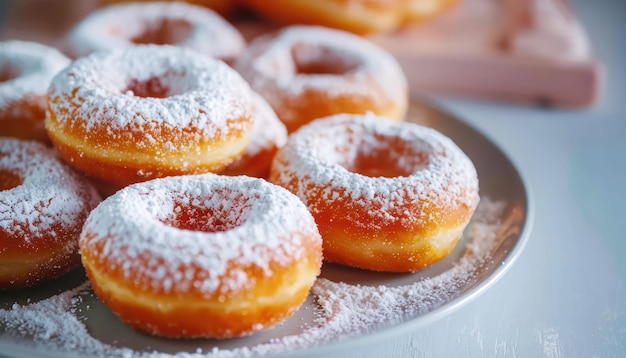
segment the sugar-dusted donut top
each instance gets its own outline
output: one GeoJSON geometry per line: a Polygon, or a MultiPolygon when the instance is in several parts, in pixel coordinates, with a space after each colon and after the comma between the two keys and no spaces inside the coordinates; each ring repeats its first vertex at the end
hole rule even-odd
{"type": "Polygon", "coordinates": [[[222,62],[202,55],[192,50],[172,46],[142,45],[123,50],[101,51],[77,60],[53,79],[49,94],[49,111],[53,112],[59,125],[69,128],[78,128],[88,133],[93,129],[110,134],[111,138],[142,142],[146,145],[152,145],[157,142],[175,147],[185,142],[192,143],[209,138],[228,138],[231,132],[248,130],[251,126],[249,119],[252,114],[251,90],[239,74],[222,62]]]}
{"type": "Polygon", "coordinates": [[[24,41],[12,40],[0,42],[0,108],[14,101],[18,101],[27,96],[45,96],[50,82],[55,75],[69,64],[71,60],[55,49],[38,43],[24,41]]]}
{"type": "Polygon", "coordinates": [[[300,200],[286,190],[262,180],[243,176],[231,177],[207,174],[157,179],[129,186],[108,198],[92,212],[85,225],[81,239],[81,250],[94,257],[95,263],[113,271],[121,271],[121,275],[141,289],[163,292],[182,292],[195,291],[207,295],[227,293],[244,289],[250,285],[249,270],[259,271],[268,276],[272,275],[274,268],[287,265],[302,258],[311,244],[321,249],[321,239],[311,215],[300,200]]]}
{"type": "MultiPolygon", "coordinates": [[[[0,176],[15,176],[22,180],[20,185],[0,190],[0,233],[13,240],[23,240],[25,245],[36,246],[37,241],[43,237],[59,240],[67,240],[58,229],[66,233],[79,231],[90,210],[98,204],[101,199],[91,185],[62,162],[53,150],[37,142],[0,137],[0,176]]],[[[75,239],[73,246],[78,245],[75,239]]]]}
{"type": "Polygon", "coordinates": [[[141,43],[170,44],[194,49],[204,54],[224,60],[233,60],[245,47],[245,42],[241,34],[229,23],[213,11],[204,7],[180,2],[150,2],[146,3],[132,3],[112,5],[93,12],[77,25],[70,33],[70,43],[76,55],[85,55],[95,51],[129,47],[141,43]]]}
{"type": "Polygon", "coordinates": [[[272,181],[280,183],[292,183],[299,180],[298,196],[307,203],[312,211],[316,210],[316,202],[332,205],[337,200],[344,202],[348,197],[353,205],[370,209],[369,215],[380,220],[361,223],[366,226],[374,226],[382,222],[393,222],[397,220],[432,220],[419,217],[423,213],[450,209],[462,204],[474,208],[478,201],[478,180],[476,171],[470,159],[451,140],[435,130],[412,123],[404,122],[395,123],[372,115],[353,115],[341,114],[317,120],[295,132],[274,159],[272,171],[272,181]],[[395,168],[393,176],[364,175],[354,171],[354,167],[395,168]],[[421,212],[405,213],[407,207],[416,205],[425,209],[421,212]]]}
{"type": "Polygon", "coordinates": [[[347,32],[323,27],[298,25],[287,27],[277,33],[265,35],[255,39],[237,61],[235,67],[251,85],[256,90],[267,98],[270,103],[277,101],[276,96],[286,96],[295,97],[310,89],[326,92],[330,98],[345,94],[369,95],[383,93],[394,101],[406,103],[408,83],[402,69],[392,55],[363,38],[347,32]]]}

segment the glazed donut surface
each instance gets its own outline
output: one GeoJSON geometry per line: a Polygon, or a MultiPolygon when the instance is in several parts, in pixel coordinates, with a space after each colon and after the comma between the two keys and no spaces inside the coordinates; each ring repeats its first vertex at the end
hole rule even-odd
{"type": "Polygon", "coordinates": [[[47,102],[46,98],[48,86],[53,77],[69,64],[70,60],[58,51],[48,46],[32,42],[12,40],[0,42],[0,136],[16,137],[22,139],[31,139],[48,142],[47,135],[44,126],[45,113],[47,102]]]}
{"type": "Polygon", "coordinates": [[[315,119],[334,114],[343,113],[364,114],[368,112],[394,120],[403,120],[408,108],[408,85],[404,74],[398,63],[390,54],[364,39],[346,32],[315,26],[291,26],[272,34],[264,35],[254,40],[237,61],[235,67],[250,84],[252,88],[267,100],[290,132],[315,119]]]}
{"type": "Polygon", "coordinates": [[[144,45],[122,50],[95,53],[77,60],[53,80],[50,91],[46,128],[53,143],[65,160],[79,170],[105,183],[121,186],[162,176],[198,173],[221,169],[242,154],[248,142],[251,130],[252,94],[248,85],[236,72],[222,62],[198,54],[191,50],[168,46],[144,45]]]}
{"type": "Polygon", "coordinates": [[[315,121],[292,134],[287,143],[275,156],[269,180],[284,187],[303,200],[315,218],[324,241],[324,258],[328,261],[376,271],[397,272],[409,272],[418,270],[444,257],[452,250],[472,215],[478,202],[478,181],[476,171],[468,157],[449,139],[434,130],[407,122],[395,123],[369,115],[338,115],[315,121]]]}
{"type": "Polygon", "coordinates": [[[27,287],[58,277],[80,264],[78,249],[78,241],[82,226],[90,211],[100,202],[100,198],[91,185],[62,162],[51,149],[36,141],[25,141],[12,138],[0,137],[0,289],[13,289],[27,287]]]}
{"type": "Polygon", "coordinates": [[[420,22],[434,17],[458,2],[458,0],[275,0],[271,1],[259,0],[241,0],[247,5],[266,17],[283,24],[305,24],[326,26],[352,32],[363,35],[371,33],[388,32],[408,23],[420,22]]]}
{"type": "Polygon", "coordinates": [[[402,17],[400,0],[316,0],[276,0],[272,1],[256,0],[243,0],[244,3],[260,13],[275,21],[287,24],[303,24],[327,26],[361,34],[391,30],[398,26],[402,17]]]}
{"type": "Polygon", "coordinates": [[[404,12],[403,21],[404,23],[419,22],[429,19],[443,12],[457,4],[460,0],[404,0],[404,12]]]}
{"type": "Polygon", "coordinates": [[[181,2],[140,2],[113,5],[94,11],[79,23],[70,33],[70,43],[72,50],[76,56],[83,56],[95,51],[126,48],[140,44],[168,44],[193,49],[203,54],[231,63],[245,48],[245,41],[239,31],[219,15],[207,8],[181,2]]]}
{"type": "Polygon", "coordinates": [[[310,213],[294,195],[261,179],[203,174],[157,179],[126,187],[107,199],[92,212],[84,227],[80,243],[83,264],[98,297],[128,324],[136,329],[156,335],[172,337],[205,337],[224,338],[246,335],[274,325],[293,313],[302,303],[320,270],[321,262],[321,239],[310,213]]]}

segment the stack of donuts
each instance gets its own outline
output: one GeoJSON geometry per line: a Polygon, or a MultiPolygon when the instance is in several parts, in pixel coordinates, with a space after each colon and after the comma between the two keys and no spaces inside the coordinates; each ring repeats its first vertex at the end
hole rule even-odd
{"type": "Polygon", "coordinates": [[[164,337],[239,337],[277,325],[300,307],[321,270],[322,260],[374,271],[413,272],[432,264],[452,252],[479,201],[477,172],[469,158],[449,139],[435,130],[404,121],[409,104],[405,75],[392,56],[355,34],[317,26],[291,26],[260,36],[248,44],[234,27],[210,9],[185,3],[151,2],[114,5],[97,10],[75,26],[69,37],[73,61],[53,49],[32,43],[13,41],[0,44],[0,124],[0,290],[26,287],[55,278],[82,264],[97,296],[120,318],[135,329],[164,337]]]}

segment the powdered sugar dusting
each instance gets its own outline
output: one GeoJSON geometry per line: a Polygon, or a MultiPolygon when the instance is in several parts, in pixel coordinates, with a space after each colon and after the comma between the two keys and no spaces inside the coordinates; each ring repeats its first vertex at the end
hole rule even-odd
{"type": "MultiPolygon", "coordinates": [[[[457,296],[475,277],[481,271],[481,266],[489,257],[497,241],[497,233],[501,223],[497,220],[506,205],[502,202],[495,202],[484,198],[478,207],[472,222],[465,233],[469,238],[465,252],[452,268],[437,276],[431,277],[411,284],[394,287],[384,286],[368,286],[354,285],[322,279],[318,280],[312,290],[323,313],[317,320],[324,322],[327,330],[330,326],[336,335],[351,335],[365,331],[381,322],[397,319],[407,315],[424,314],[457,296]]],[[[330,337],[329,332],[323,332],[330,337]]]]}
{"type": "Polygon", "coordinates": [[[342,114],[315,121],[291,135],[287,143],[274,158],[270,180],[287,187],[304,201],[314,213],[318,210],[316,203],[330,203],[350,197],[351,206],[370,209],[371,220],[363,220],[356,214],[349,212],[340,215],[354,215],[353,223],[371,226],[380,225],[380,222],[392,222],[396,220],[408,220],[408,224],[437,218],[419,216],[425,212],[433,212],[433,209],[425,210],[427,204],[445,211],[460,205],[475,207],[478,200],[478,180],[476,171],[470,159],[448,138],[432,129],[408,122],[394,123],[372,115],[352,115],[342,114]],[[375,151],[387,153],[389,163],[397,163],[398,168],[408,175],[391,177],[373,177],[354,173],[351,169],[359,156],[365,157],[375,151]],[[418,205],[423,209],[406,213],[407,205],[418,205]],[[403,143],[397,148],[388,143],[403,143]]]}
{"type": "Polygon", "coordinates": [[[70,34],[70,42],[76,55],[86,55],[94,51],[126,48],[136,45],[133,40],[148,31],[161,32],[168,32],[164,36],[170,40],[170,44],[193,49],[204,54],[224,60],[232,60],[245,48],[245,42],[241,34],[230,24],[220,16],[211,10],[204,7],[178,2],[152,2],[150,3],[134,3],[114,5],[93,12],[76,26],[70,34]],[[163,29],[166,23],[169,22],[169,28],[163,29]]]}
{"type": "MultiPolygon", "coordinates": [[[[50,239],[51,233],[54,238],[55,229],[63,232],[75,232],[77,226],[82,225],[80,221],[85,219],[89,211],[99,203],[100,198],[91,185],[64,164],[60,160],[52,150],[39,143],[0,137],[0,170],[12,173],[22,179],[21,185],[0,192],[0,235],[5,238],[24,241],[25,246],[35,248],[42,238],[50,239]]],[[[68,251],[77,252],[77,239],[69,243],[68,251]]],[[[57,240],[67,240],[67,238],[59,235],[57,240]]]]}
{"type": "Polygon", "coordinates": [[[192,290],[205,294],[236,292],[246,288],[250,283],[244,268],[255,267],[272,276],[272,265],[286,266],[304,256],[309,240],[316,238],[321,241],[312,217],[301,202],[288,191],[259,179],[203,174],[199,175],[163,178],[127,187],[107,199],[93,211],[85,224],[80,243],[81,251],[88,251],[99,264],[111,269],[121,268],[126,278],[142,289],[169,292],[187,292],[192,290]],[[185,225],[196,216],[206,217],[207,223],[198,223],[194,230],[184,229],[185,225]],[[203,215],[194,215],[199,210],[203,215]]]}
{"type": "Polygon", "coordinates": [[[103,51],[79,59],[53,79],[50,91],[50,111],[56,114],[56,120],[62,125],[84,128],[88,132],[95,127],[112,135],[127,136],[128,140],[142,142],[147,146],[157,141],[170,141],[168,145],[179,146],[184,137],[195,134],[201,138],[227,137],[231,132],[248,128],[249,122],[237,119],[250,117],[252,112],[251,92],[248,85],[237,73],[222,62],[201,55],[194,51],[170,46],[144,45],[123,50],[103,51]],[[145,86],[158,93],[164,97],[134,95],[133,90],[144,90],[145,86]],[[168,135],[161,135],[161,131],[166,131],[168,135]]]}
{"type": "Polygon", "coordinates": [[[56,49],[38,43],[13,40],[0,42],[0,76],[5,78],[0,83],[0,108],[5,107],[9,103],[19,100],[28,95],[45,96],[50,82],[55,75],[69,64],[70,60],[56,49]]]}
{"type": "Polygon", "coordinates": [[[318,279],[311,291],[318,304],[309,308],[315,310],[316,314],[312,322],[307,322],[300,333],[270,340],[263,343],[231,349],[209,348],[213,345],[210,341],[205,345],[197,340],[198,348],[191,351],[171,354],[153,351],[137,351],[127,348],[113,347],[91,336],[80,319],[76,307],[81,298],[76,295],[89,288],[87,284],[40,302],[22,306],[16,304],[10,309],[0,310],[0,323],[8,328],[8,332],[0,336],[1,340],[16,341],[21,337],[28,337],[34,345],[64,352],[75,352],[84,354],[131,357],[212,357],[217,358],[258,356],[308,348],[360,335],[406,317],[415,317],[432,310],[452,300],[471,286],[483,269],[483,265],[491,258],[491,253],[498,243],[498,234],[503,224],[499,219],[506,207],[505,203],[483,198],[466,232],[467,245],[463,254],[452,267],[438,275],[407,284],[393,287],[384,285],[372,286],[334,282],[328,279],[318,279]]]}
{"type": "Polygon", "coordinates": [[[279,119],[274,111],[264,98],[255,93],[253,97],[255,105],[255,115],[250,142],[246,148],[245,155],[249,156],[253,156],[265,149],[269,147],[274,147],[279,148],[285,145],[287,138],[287,131],[284,125],[279,119]]]}
{"type": "Polygon", "coordinates": [[[218,173],[228,175],[245,175],[263,178],[268,176],[273,158],[278,149],[285,145],[288,134],[285,126],[265,99],[255,92],[253,98],[255,113],[253,117],[253,123],[250,136],[250,141],[246,147],[243,155],[218,173]]]}
{"type": "Polygon", "coordinates": [[[88,354],[96,356],[132,356],[133,352],[131,349],[115,348],[102,343],[90,335],[83,322],[77,318],[77,305],[80,301],[80,293],[90,289],[90,284],[86,282],[78,287],[34,304],[20,305],[16,303],[10,310],[0,310],[0,321],[6,328],[6,337],[0,336],[0,339],[9,340],[27,337],[32,340],[35,345],[66,352],[72,352],[88,354]]]}
{"type": "Polygon", "coordinates": [[[235,67],[257,92],[263,95],[274,108],[281,108],[280,118],[286,122],[297,121],[298,113],[284,113],[294,107],[290,102],[297,103],[304,92],[309,91],[326,94],[331,101],[342,96],[353,96],[366,97],[378,102],[390,101],[401,108],[406,108],[408,100],[407,93],[408,85],[402,69],[392,56],[365,39],[346,32],[315,26],[290,26],[274,35],[266,35],[255,39],[237,61],[235,67]],[[298,73],[298,64],[310,65],[321,64],[341,64],[340,73],[298,73]]]}

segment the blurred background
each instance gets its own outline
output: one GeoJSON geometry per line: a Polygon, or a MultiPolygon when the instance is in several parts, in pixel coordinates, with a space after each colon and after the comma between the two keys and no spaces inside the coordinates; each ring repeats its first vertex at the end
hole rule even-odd
{"type": "MultiPolygon", "coordinates": [[[[295,19],[273,15],[253,0],[194,0],[190,2],[213,8],[237,26],[248,40],[280,25],[295,22],[317,23],[359,33],[388,50],[398,59],[407,74],[413,93],[437,94],[570,108],[584,108],[594,105],[602,94],[604,67],[596,55],[585,27],[580,21],[575,6],[567,0],[421,0],[351,1],[352,6],[374,4],[379,7],[376,11],[383,17],[385,12],[404,15],[379,24],[371,21],[360,27],[343,21],[349,12],[332,15],[340,20],[323,20],[300,16],[295,19]]],[[[66,51],[66,35],[76,23],[98,7],[124,2],[119,0],[1,0],[0,5],[1,16],[0,39],[21,39],[42,42],[66,51]]]]}

